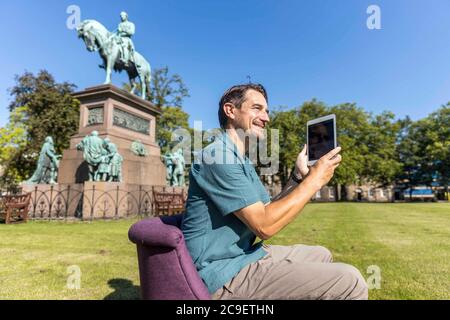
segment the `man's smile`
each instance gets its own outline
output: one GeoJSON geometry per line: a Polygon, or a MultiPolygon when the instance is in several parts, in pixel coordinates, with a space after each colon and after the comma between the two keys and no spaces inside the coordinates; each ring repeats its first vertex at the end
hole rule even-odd
{"type": "Polygon", "coordinates": [[[266,124],[264,123],[266,122],[260,121],[254,121],[253,120],[252,125],[258,127],[262,129],[264,129],[266,124]]]}

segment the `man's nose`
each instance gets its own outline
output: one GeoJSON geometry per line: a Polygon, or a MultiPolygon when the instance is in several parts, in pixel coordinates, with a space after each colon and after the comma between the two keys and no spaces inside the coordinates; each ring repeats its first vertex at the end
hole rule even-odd
{"type": "Polygon", "coordinates": [[[270,122],[270,118],[267,112],[265,110],[264,112],[263,110],[262,115],[260,119],[265,122],[270,122]]]}

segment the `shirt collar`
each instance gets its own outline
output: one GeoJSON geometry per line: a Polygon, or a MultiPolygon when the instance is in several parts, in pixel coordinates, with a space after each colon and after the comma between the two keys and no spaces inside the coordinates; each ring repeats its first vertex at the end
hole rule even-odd
{"type": "Polygon", "coordinates": [[[230,137],[224,129],[222,133],[218,138],[224,143],[225,150],[226,149],[232,152],[233,152],[240,161],[245,164],[253,164],[247,156],[241,154],[237,147],[237,145],[232,141],[230,137]]]}

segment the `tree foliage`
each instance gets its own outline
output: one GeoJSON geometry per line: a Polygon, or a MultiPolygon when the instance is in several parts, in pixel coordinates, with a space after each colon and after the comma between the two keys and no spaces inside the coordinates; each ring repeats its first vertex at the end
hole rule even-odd
{"type": "Polygon", "coordinates": [[[157,128],[157,137],[159,145],[163,154],[170,150],[177,141],[172,141],[172,135],[175,130],[180,129],[186,129],[190,136],[192,136],[192,131],[189,127],[189,115],[183,111],[181,107],[174,107],[168,106],[166,107],[162,107],[162,115],[158,117],[157,128]]]}
{"type": "Polygon", "coordinates": [[[336,114],[338,143],[342,148],[341,154],[343,159],[340,165],[335,172],[335,176],[331,182],[334,186],[341,185],[346,185],[356,183],[360,183],[365,177],[364,170],[369,152],[369,148],[366,142],[366,135],[370,129],[370,115],[362,109],[351,103],[345,103],[330,108],[328,112],[336,114]]]}
{"type": "Polygon", "coordinates": [[[396,143],[400,128],[400,126],[393,113],[384,111],[382,114],[374,116],[370,120],[369,129],[366,135],[365,140],[367,148],[367,153],[362,175],[364,177],[370,182],[377,184],[380,186],[386,186],[392,183],[395,179],[397,175],[401,172],[402,166],[401,162],[396,158],[396,143]]]}
{"type": "Polygon", "coordinates": [[[403,172],[398,178],[398,184],[403,185],[404,189],[420,184],[430,186],[435,182],[447,189],[450,177],[450,104],[447,104],[423,119],[414,122],[407,118],[401,122],[402,132],[397,149],[398,156],[403,164],[403,172]]]}
{"type": "Polygon", "coordinates": [[[17,107],[11,112],[9,121],[6,126],[0,129],[0,165],[4,172],[2,174],[0,180],[0,185],[9,185],[14,183],[20,179],[20,175],[16,167],[12,165],[20,150],[23,150],[27,143],[27,129],[26,122],[27,106],[17,107]]]}
{"type": "Polygon", "coordinates": [[[187,88],[182,79],[178,74],[169,75],[169,70],[167,66],[160,69],[155,69],[152,75],[151,88],[148,93],[148,98],[155,106],[160,107],[165,107],[169,106],[176,107],[182,107],[183,102],[185,98],[189,97],[189,93],[187,88]]]}
{"type": "Polygon", "coordinates": [[[426,143],[425,148],[426,154],[425,158],[429,167],[437,181],[441,185],[448,187],[450,179],[450,103],[445,106],[442,106],[438,111],[434,112],[427,117],[423,131],[425,136],[426,143]]]}

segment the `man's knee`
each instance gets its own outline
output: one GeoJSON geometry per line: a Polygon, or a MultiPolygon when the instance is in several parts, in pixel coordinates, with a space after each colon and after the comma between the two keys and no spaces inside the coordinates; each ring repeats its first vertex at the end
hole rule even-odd
{"type": "Polygon", "coordinates": [[[352,266],[347,264],[335,264],[339,266],[339,278],[340,276],[339,286],[341,286],[340,291],[343,293],[336,299],[355,300],[368,300],[368,287],[366,282],[359,270],[352,266]]]}
{"type": "Polygon", "coordinates": [[[331,252],[330,251],[330,250],[325,247],[321,246],[314,246],[314,250],[315,254],[318,258],[317,260],[321,262],[331,262],[333,261],[333,257],[331,252]]]}

